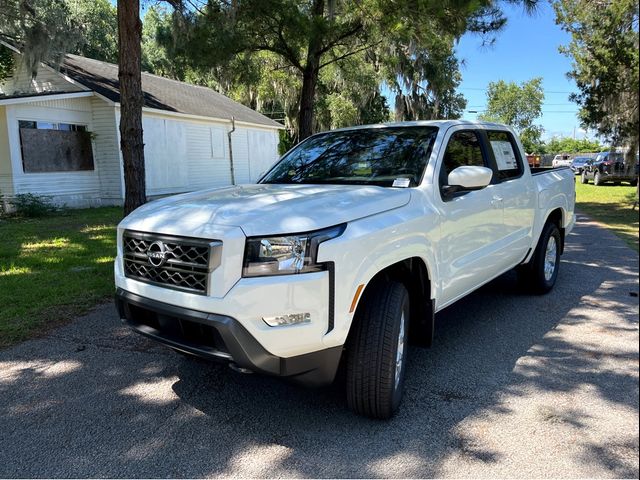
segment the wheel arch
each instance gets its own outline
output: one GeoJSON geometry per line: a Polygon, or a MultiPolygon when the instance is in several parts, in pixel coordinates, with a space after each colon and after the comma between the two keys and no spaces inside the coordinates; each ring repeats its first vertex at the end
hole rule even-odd
{"type": "Polygon", "coordinates": [[[386,266],[373,275],[366,284],[356,304],[354,319],[350,327],[349,336],[355,329],[355,325],[358,320],[358,309],[362,307],[363,300],[366,301],[367,293],[373,290],[373,286],[381,282],[397,281],[403,284],[408,291],[411,311],[409,331],[412,342],[431,347],[433,341],[434,321],[434,293],[431,274],[427,261],[420,257],[409,257],[386,266]]]}
{"type": "Polygon", "coordinates": [[[566,212],[561,206],[550,211],[547,215],[545,221],[542,226],[543,228],[548,223],[552,223],[556,225],[560,231],[561,237],[560,254],[564,254],[565,238],[565,230],[564,226],[565,224],[566,212]]]}

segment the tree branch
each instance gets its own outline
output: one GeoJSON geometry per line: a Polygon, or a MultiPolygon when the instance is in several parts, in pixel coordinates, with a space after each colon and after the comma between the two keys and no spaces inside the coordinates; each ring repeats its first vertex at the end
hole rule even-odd
{"type": "Polygon", "coordinates": [[[277,54],[281,56],[291,64],[291,66],[299,70],[299,71],[303,71],[302,66],[296,58],[290,58],[287,51],[281,49],[275,46],[270,45],[266,44],[258,44],[249,49],[255,51],[268,51],[277,54]]]}
{"type": "Polygon", "coordinates": [[[319,70],[333,63],[335,63],[344,59],[373,47],[383,42],[381,41],[375,43],[370,45],[366,45],[362,47],[332,59],[320,65],[319,70]]]}
{"type": "Polygon", "coordinates": [[[328,42],[325,46],[320,49],[319,54],[320,55],[324,54],[343,40],[352,36],[359,32],[363,27],[362,23],[358,22],[353,28],[342,33],[332,40],[328,42]]]}
{"type": "Polygon", "coordinates": [[[281,44],[285,50],[288,54],[287,59],[291,62],[293,66],[302,71],[303,69],[300,62],[299,58],[287,42],[285,41],[282,30],[281,25],[278,31],[278,38],[281,44]]]}

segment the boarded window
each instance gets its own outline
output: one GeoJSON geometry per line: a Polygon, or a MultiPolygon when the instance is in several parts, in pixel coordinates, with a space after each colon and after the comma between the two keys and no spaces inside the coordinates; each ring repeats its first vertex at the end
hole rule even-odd
{"type": "Polygon", "coordinates": [[[93,154],[90,133],[86,131],[86,127],[78,125],[20,121],[20,135],[24,173],[60,172],[71,171],[86,171],[94,170],[93,154]]]}

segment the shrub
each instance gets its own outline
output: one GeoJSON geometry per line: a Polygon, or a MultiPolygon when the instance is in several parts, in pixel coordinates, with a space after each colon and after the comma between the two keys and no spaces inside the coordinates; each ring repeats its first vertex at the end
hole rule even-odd
{"type": "Polygon", "coordinates": [[[15,213],[17,216],[28,217],[41,217],[55,212],[59,209],[52,203],[48,197],[40,196],[29,193],[25,194],[18,194],[8,201],[15,209],[15,213]]]}

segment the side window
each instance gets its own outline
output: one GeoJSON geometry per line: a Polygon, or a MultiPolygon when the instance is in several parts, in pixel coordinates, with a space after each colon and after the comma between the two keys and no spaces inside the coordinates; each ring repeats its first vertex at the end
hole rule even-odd
{"type": "Polygon", "coordinates": [[[451,136],[448,143],[444,154],[443,161],[440,171],[439,181],[442,192],[442,187],[448,185],[448,176],[451,171],[460,166],[485,166],[485,163],[479,138],[475,131],[466,130],[456,132],[451,136]]]}
{"type": "Polygon", "coordinates": [[[496,168],[496,176],[500,181],[504,181],[519,177],[524,173],[522,159],[520,155],[519,149],[511,133],[504,131],[487,131],[487,135],[492,152],[495,160],[496,168]]]}

